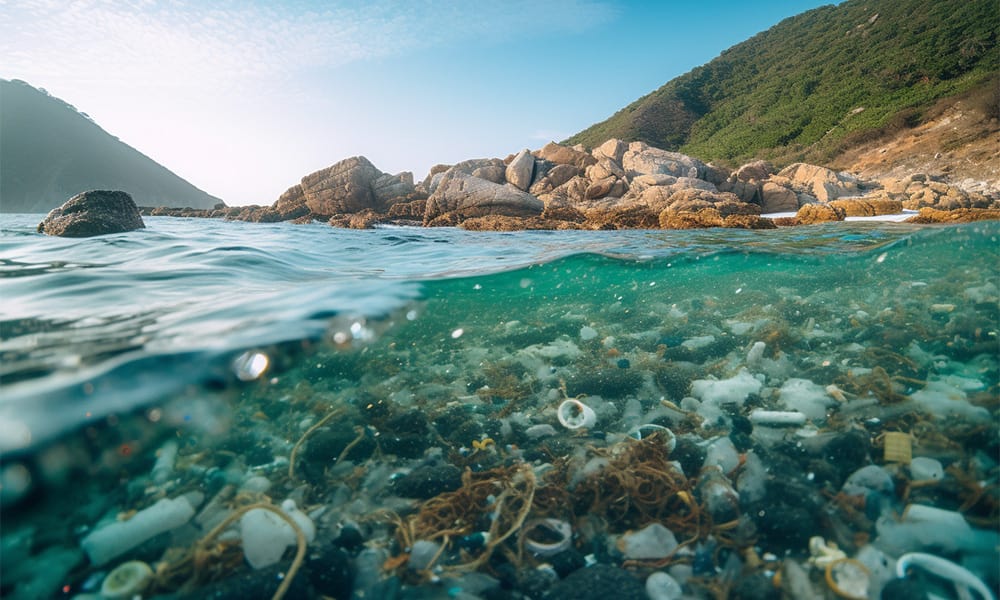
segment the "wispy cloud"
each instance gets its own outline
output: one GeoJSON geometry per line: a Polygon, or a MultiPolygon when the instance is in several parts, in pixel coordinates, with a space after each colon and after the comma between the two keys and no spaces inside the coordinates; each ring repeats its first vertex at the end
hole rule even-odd
{"type": "Polygon", "coordinates": [[[81,80],[97,78],[108,83],[140,82],[167,87],[215,85],[238,85],[264,79],[288,79],[305,70],[338,66],[361,60],[391,56],[426,47],[478,41],[502,41],[520,36],[585,30],[614,16],[609,5],[595,0],[556,0],[540,3],[530,0],[510,0],[500,3],[457,0],[389,1],[314,3],[292,1],[283,3],[187,0],[0,0],[0,68],[16,74],[33,74],[47,80],[81,80]]]}

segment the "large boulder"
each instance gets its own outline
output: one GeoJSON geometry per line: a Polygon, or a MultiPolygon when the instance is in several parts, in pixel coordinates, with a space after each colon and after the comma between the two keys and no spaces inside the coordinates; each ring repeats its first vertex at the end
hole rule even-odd
{"type": "Polygon", "coordinates": [[[585,152],[550,142],[542,148],[534,153],[536,157],[554,163],[572,165],[583,170],[588,166],[597,162],[593,156],[585,152]]]}
{"type": "Polygon", "coordinates": [[[527,148],[518,153],[508,165],[505,170],[506,181],[523,191],[527,191],[531,185],[535,166],[535,158],[527,148]]]}
{"type": "Polygon", "coordinates": [[[843,221],[846,215],[844,209],[826,204],[808,204],[801,207],[798,211],[795,217],[796,224],[803,225],[815,224],[834,221],[843,221]]]}
{"type": "Polygon", "coordinates": [[[623,156],[622,165],[630,177],[636,177],[640,175],[653,175],[662,174],[676,177],[703,178],[709,169],[705,164],[698,160],[680,153],[667,151],[652,147],[642,142],[632,142],[623,156]]]}
{"type": "Polygon", "coordinates": [[[296,184],[284,192],[274,204],[273,208],[280,216],[282,221],[289,221],[304,217],[310,214],[310,210],[306,204],[306,198],[302,188],[301,184],[296,184]]]}
{"type": "Polygon", "coordinates": [[[61,206],[52,210],[38,226],[36,231],[49,235],[65,237],[86,237],[131,231],[145,227],[138,208],[130,195],[123,191],[95,190],[83,192],[72,197],[61,206]]]}
{"type": "Polygon", "coordinates": [[[444,214],[451,213],[460,218],[466,218],[490,215],[502,215],[519,217],[536,216],[542,213],[544,206],[541,200],[509,184],[501,185],[457,171],[449,171],[436,188],[435,192],[427,199],[423,222],[427,223],[444,214]]]}
{"type": "Polygon", "coordinates": [[[765,181],[760,189],[762,209],[763,213],[795,212],[799,209],[799,197],[793,190],[769,181],[765,181]]]}
{"type": "Polygon", "coordinates": [[[603,157],[619,165],[621,165],[623,157],[628,148],[628,144],[621,140],[613,138],[608,140],[593,150],[592,155],[600,161],[603,157]]]}
{"type": "Polygon", "coordinates": [[[345,159],[329,167],[305,176],[300,180],[307,207],[315,214],[328,216],[338,214],[359,212],[366,209],[380,210],[373,192],[373,184],[383,174],[363,155],[345,159]]]}
{"type": "Polygon", "coordinates": [[[592,182],[586,189],[584,195],[585,199],[594,199],[603,198],[608,196],[617,197],[622,197],[628,190],[627,184],[622,180],[612,175],[592,182]]]}
{"type": "Polygon", "coordinates": [[[415,190],[413,175],[411,172],[403,172],[393,175],[384,173],[377,177],[372,184],[372,189],[376,205],[380,211],[385,211],[397,201],[408,198],[415,190]]]}

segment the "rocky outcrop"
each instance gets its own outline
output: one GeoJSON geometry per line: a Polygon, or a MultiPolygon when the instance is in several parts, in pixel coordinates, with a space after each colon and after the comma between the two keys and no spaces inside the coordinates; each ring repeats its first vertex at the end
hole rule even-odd
{"type": "Polygon", "coordinates": [[[931,203],[937,206],[999,206],[993,197],[960,189],[921,175],[880,183],[860,180],[853,175],[799,162],[776,173],[771,163],[757,160],[730,171],[679,153],[655,148],[643,143],[611,139],[589,152],[581,146],[567,147],[552,142],[533,152],[526,149],[506,157],[470,159],[453,165],[435,165],[421,183],[415,184],[411,173],[384,174],[363,157],[350,158],[310,175],[284,193],[273,206],[248,208],[234,217],[249,220],[293,220],[300,223],[320,219],[341,227],[367,227],[387,222],[436,226],[459,226],[474,230],[663,228],[720,227],[764,228],[842,220],[847,216],[873,216],[899,213],[903,208],[931,203]],[[791,213],[796,216],[770,220],[760,214],[791,213]]]}
{"type": "Polygon", "coordinates": [[[901,180],[893,179],[885,179],[881,181],[886,193],[897,199],[902,200],[903,207],[912,210],[916,210],[928,207],[943,210],[952,210],[964,208],[1000,208],[1000,201],[975,191],[967,191],[925,174],[912,174],[901,180]]]}
{"type": "Polygon", "coordinates": [[[448,175],[442,179],[435,191],[427,200],[423,222],[428,223],[443,215],[450,213],[461,219],[491,215],[500,215],[518,217],[540,216],[544,206],[541,200],[509,184],[502,185],[458,171],[449,170],[448,175]]]}
{"type": "Polygon", "coordinates": [[[825,202],[846,196],[856,196],[862,194],[862,189],[857,178],[845,173],[839,173],[823,167],[804,163],[795,163],[781,170],[777,176],[788,181],[792,189],[798,188],[810,194],[821,202],[825,202]]]}
{"type": "Polygon", "coordinates": [[[81,193],[71,198],[59,207],[51,210],[37,228],[38,232],[48,235],[66,237],[86,237],[137,230],[145,227],[138,208],[130,195],[123,191],[95,190],[81,193]]]}

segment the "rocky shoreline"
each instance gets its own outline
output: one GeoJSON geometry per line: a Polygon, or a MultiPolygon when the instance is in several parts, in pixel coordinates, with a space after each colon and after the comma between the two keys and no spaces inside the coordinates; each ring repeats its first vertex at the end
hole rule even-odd
{"type": "Polygon", "coordinates": [[[350,157],[302,178],[269,206],[217,207],[211,210],[141,207],[142,215],[221,218],[257,222],[326,222],[335,227],[368,228],[381,224],[428,226],[456,226],[471,230],[572,229],[679,229],[709,227],[732,227],[760,229],[843,220],[847,217],[894,215],[906,210],[921,211],[907,221],[918,223],[957,222],[1000,218],[1000,191],[972,191],[925,174],[912,174],[902,179],[865,180],[853,175],[806,163],[796,163],[779,170],[764,161],[755,161],[731,171],[676,152],[665,151],[645,144],[612,139],[591,150],[550,143],[535,151],[526,149],[503,158],[470,159],[453,165],[435,165],[423,180],[415,183],[412,173],[384,174],[364,156],[350,157]],[[770,218],[776,212],[795,216],[770,218]]]}

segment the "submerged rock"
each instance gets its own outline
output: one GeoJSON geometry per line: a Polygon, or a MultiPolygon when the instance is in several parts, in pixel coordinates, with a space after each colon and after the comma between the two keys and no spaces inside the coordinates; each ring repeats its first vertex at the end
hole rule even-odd
{"type": "Polygon", "coordinates": [[[616,598],[620,600],[648,600],[644,585],[634,577],[625,571],[608,565],[595,565],[591,567],[577,570],[551,588],[545,598],[573,598],[577,600],[604,600],[608,598],[616,598]]]}
{"type": "Polygon", "coordinates": [[[81,193],[71,198],[61,206],[52,210],[38,226],[36,231],[49,235],[64,237],[87,237],[138,230],[145,227],[138,208],[130,195],[124,191],[94,190],[81,193]]]}

